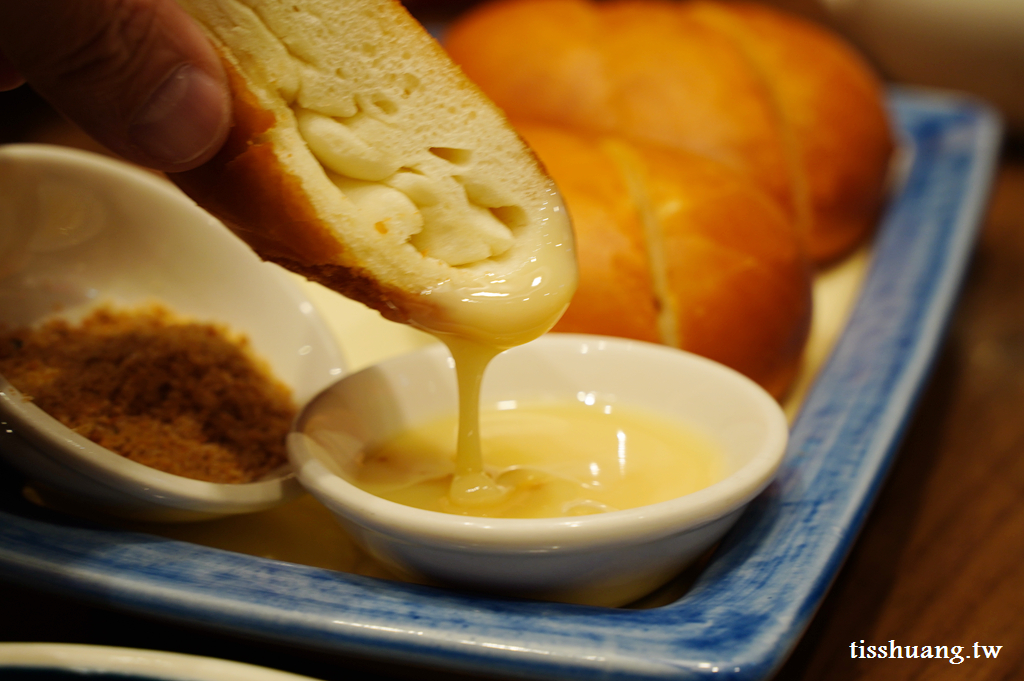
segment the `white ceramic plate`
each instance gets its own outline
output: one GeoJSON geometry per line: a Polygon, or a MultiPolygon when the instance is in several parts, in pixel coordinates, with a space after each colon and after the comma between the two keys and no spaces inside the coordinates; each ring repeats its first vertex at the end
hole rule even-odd
{"type": "Polygon", "coordinates": [[[28,643],[0,643],[0,676],[11,681],[72,681],[86,679],[90,681],[312,681],[304,677],[247,664],[200,656],[119,647],[67,644],[28,643]]]}
{"type": "Polygon", "coordinates": [[[663,607],[629,610],[492,599],[252,557],[149,536],[80,525],[33,511],[20,501],[18,480],[7,470],[0,472],[0,578],[79,595],[108,606],[321,651],[516,678],[561,679],[616,679],[711,678],[727,670],[733,679],[765,679],[778,667],[798,640],[843,562],[876,496],[932,362],[954,302],[986,203],[1001,132],[998,118],[983,104],[940,94],[895,89],[890,99],[894,117],[911,152],[906,177],[881,223],[868,276],[847,327],[813,385],[792,428],[789,454],[775,481],[755,502],[720,546],[695,583],[683,596],[663,607]]]}
{"type": "MultiPolygon", "coordinates": [[[[31,325],[56,316],[74,320],[103,305],[130,308],[158,303],[196,322],[213,322],[243,335],[276,377],[289,387],[300,405],[345,372],[337,341],[295,277],[263,260],[167,180],[129,164],[89,152],[52,145],[20,144],[0,147],[0,327],[31,325]]],[[[48,489],[51,503],[57,490],[60,503],[132,517],[166,521],[198,520],[276,507],[302,494],[302,488],[286,468],[252,484],[226,485],[190,479],[160,471],[109,451],[68,429],[24,397],[0,375],[0,421],[8,425],[0,431],[0,457],[48,489]]]]}

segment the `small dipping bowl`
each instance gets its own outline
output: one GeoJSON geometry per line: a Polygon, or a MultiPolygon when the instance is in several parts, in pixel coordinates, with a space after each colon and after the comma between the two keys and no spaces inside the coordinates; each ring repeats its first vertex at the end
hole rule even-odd
{"type": "Polygon", "coordinates": [[[457,393],[453,363],[447,349],[439,344],[388,360],[343,378],[306,404],[288,441],[289,458],[300,481],[371,555],[400,575],[423,582],[508,595],[615,607],[635,601],[668,581],[720,539],[750,502],[771,480],[783,457],[788,435],[787,421],[778,403],[758,385],[737,372],[702,357],[663,346],[615,338],[566,334],[551,334],[501,354],[490,365],[484,377],[481,405],[484,410],[502,401],[573,402],[592,394],[599,401],[649,411],[703,432],[722,447],[726,474],[719,482],[682,497],[632,509],[564,518],[519,519],[471,517],[417,509],[377,497],[352,484],[344,475],[355,466],[362,451],[404,430],[456,411],[457,393]]]}
{"type": "MultiPolygon", "coordinates": [[[[343,374],[343,363],[335,339],[294,277],[276,266],[261,261],[248,247],[165,179],[122,162],[92,153],[45,145],[0,146],[0,325],[11,330],[57,316],[75,321],[102,304],[128,309],[156,303],[187,319],[221,325],[248,338],[255,354],[267,362],[273,374],[290,388],[299,406],[343,374]]],[[[173,475],[127,459],[80,436],[34,405],[0,375],[0,456],[27,476],[33,489],[49,503],[69,509],[150,521],[188,521],[262,510],[299,496],[303,491],[287,465],[259,482],[222,485],[173,475]]]]}

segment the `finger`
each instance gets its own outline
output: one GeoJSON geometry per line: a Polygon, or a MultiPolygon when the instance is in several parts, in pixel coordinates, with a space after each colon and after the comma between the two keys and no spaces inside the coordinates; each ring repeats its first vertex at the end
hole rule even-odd
{"type": "Polygon", "coordinates": [[[174,0],[33,0],[29,2],[0,2],[0,50],[23,78],[47,100],[105,146],[128,159],[161,170],[185,170],[208,160],[224,141],[231,120],[226,79],[218,57],[199,28],[174,0]]]}

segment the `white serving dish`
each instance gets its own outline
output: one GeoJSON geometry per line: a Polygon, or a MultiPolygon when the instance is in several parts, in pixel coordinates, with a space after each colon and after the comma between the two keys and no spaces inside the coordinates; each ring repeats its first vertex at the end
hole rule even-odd
{"type": "Polygon", "coordinates": [[[601,402],[658,414],[685,428],[697,430],[723,448],[724,479],[683,497],[636,508],[569,518],[478,518],[416,509],[377,497],[352,484],[345,472],[354,470],[365,449],[413,427],[458,411],[458,398],[454,364],[445,346],[436,345],[389,360],[341,379],[306,405],[289,437],[289,457],[300,483],[339,518],[351,536],[386,566],[421,581],[466,587],[491,593],[609,606],[631,603],[670,580],[723,536],[752,498],[768,485],[785,452],[788,424],[780,405],[756,383],[717,362],[659,345],[599,336],[551,334],[497,356],[484,374],[481,407],[486,409],[507,401],[564,404],[579,400],[581,395],[601,395],[601,402]]]}
{"type": "MultiPolygon", "coordinates": [[[[56,315],[74,319],[101,303],[129,306],[160,302],[175,312],[198,321],[219,323],[248,337],[256,354],[266,360],[277,377],[290,387],[299,405],[341,375],[343,363],[334,337],[292,276],[260,259],[225,228],[164,179],[135,167],[95,154],[46,145],[13,145],[0,148],[0,324],[22,327],[56,315]]],[[[279,504],[303,493],[287,466],[266,480],[236,485],[215,484],[164,473],[113,453],[76,434],[27,400],[0,375],[0,456],[25,474],[51,502],[82,510],[149,520],[178,521],[249,512],[279,504]]]]}

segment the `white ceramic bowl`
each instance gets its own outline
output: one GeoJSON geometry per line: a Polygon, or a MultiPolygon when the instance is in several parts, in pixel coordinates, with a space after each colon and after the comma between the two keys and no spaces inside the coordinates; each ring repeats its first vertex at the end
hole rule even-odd
{"type": "MultiPolygon", "coordinates": [[[[127,306],[159,301],[174,311],[200,321],[221,323],[248,336],[256,353],[269,363],[276,376],[291,387],[300,405],[343,374],[341,354],[330,332],[291,275],[259,258],[224,227],[163,178],[112,159],[85,152],[44,145],[0,146],[0,325],[29,325],[55,313],[74,319],[101,302],[127,306]]],[[[22,471],[57,503],[144,520],[184,521],[261,510],[303,493],[287,466],[271,479],[236,486],[203,482],[165,473],[126,459],[74,433],[27,400],[0,375],[0,456],[22,471]]]]}
{"type": "Polygon", "coordinates": [[[340,462],[358,456],[362,449],[396,432],[454,410],[457,398],[452,362],[445,347],[437,345],[389,360],[342,379],[310,402],[300,414],[288,443],[290,460],[302,484],[334,513],[354,538],[386,566],[418,580],[514,595],[602,605],[622,605],[641,597],[667,581],[716,542],[736,520],[748,502],[768,484],[781,461],[788,436],[787,422],[778,404],[755,383],[728,368],[698,356],[658,345],[596,336],[551,334],[497,356],[484,377],[482,405],[493,406],[500,400],[577,400],[582,393],[659,413],[704,431],[724,447],[727,476],[718,483],[680,498],[633,509],[569,518],[519,519],[476,518],[414,509],[373,496],[346,481],[340,462]]]}
{"type": "Polygon", "coordinates": [[[307,677],[243,663],[195,655],[119,647],[77,644],[27,643],[0,643],[0,677],[17,679],[22,678],[55,681],[60,679],[102,681],[312,681],[307,677]]]}

